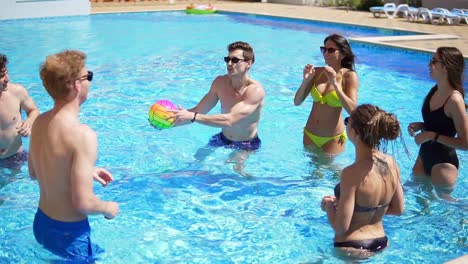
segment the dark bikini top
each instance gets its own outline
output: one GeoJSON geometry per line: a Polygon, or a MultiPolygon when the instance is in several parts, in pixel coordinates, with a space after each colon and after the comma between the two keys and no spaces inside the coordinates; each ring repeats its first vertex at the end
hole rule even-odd
{"type": "Polygon", "coordinates": [[[444,107],[450,97],[450,95],[441,107],[431,112],[430,105],[430,101],[432,97],[437,90],[437,84],[431,90],[426,97],[422,109],[422,114],[424,122],[425,129],[429,131],[433,131],[440,134],[447,136],[454,137],[456,132],[455,126],[453,120],[445,115],[444,111],[444,107]]]}
{"type": "MultiPolygon", "coordinates": [[[[374,212],[381,208],[385,208],[385,207],[389,206],[390,202],[385,204],[376,206],[374,207],[370,207],[360,206],[356,203],[355,202],[354,212],[360,212],[358,213],[365,212],[374,212]]],[[[340,195],[340,183],[339,183],[335,186],[334,191],[334,193],[337,199],[339,199],[340,195]]]]}

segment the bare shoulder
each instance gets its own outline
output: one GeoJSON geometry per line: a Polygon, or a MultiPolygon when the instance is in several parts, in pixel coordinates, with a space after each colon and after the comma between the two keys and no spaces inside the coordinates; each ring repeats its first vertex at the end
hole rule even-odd
{"type": "Polygon", "coordinates": [[[229,80],[227,75],[218,75],[213,81],[211,85],[210,90],[212,92],[216,92],[221,89],[222,89],[227,86],[229,80]]]}
{"type": "Polygon", "coordinates": [[[264,93],[264,89],[261,83],[255,80],[251,80],[251,82],[250,87],[254,89],[251,89],[256,92],[259,92],[264,93]]]}
{"type": "Polygon", "coordinates": [[[257,101],[261,101],[263,100],[265,96],[265,92],[263,87],[261,83],[257,81],[253,80],[251,80],[251,82],[247,91],[247,94],[250,99],[257,101]]]}
{"type": "Polygon", "coordinates": [[[457,91],[453,93],[449,96],[449,97],[446,104],[449,114],[452,115],[452,113],[459,112],[460,110],[461,109],[464,113],[466,110],[465,105],[465,101],[461,93],[457,91]]]}
{"type": "Polygon", "coordinates": [[[356,84],[358,80],[358,76],[357,73],[353,70],[349,70],[349,69],[343,73],[343,79],[346,85],[347,84],[351,84],[355,83],[356,84]]]}
{"type": "Polygon", "coordinates": [[[358,78],[358,76],[356,72],[356,71],[348,69],[348,70],[343,73],[343,77],[346,79],[349,79],[358,78]]]}
{"type": "Polygon", "coordinates": [[[341,178],[341,182],[345,182],[344,183],[353,185],[353,183],[357,177],[356,177],[360,172],[358,167],[356,164],[352,164],[352,165],[345,167],[342,171],[341,178]]]}
{"type": "Polygon", "coordinates": [[[85,139],[91,140],[95,140],[97,139],[97,135],[95,131],[88,126],[84,124],[79,124],[77,133],[78,133],[85,139]]]}
{"type": "Polygon", "coordinates": [[[465,103],[465,101],[461,93],[457,91],[456,91],[451,94],[451,95],[448,99],[449,106],[450,105],[455,104],[459,104],[464,105],[465,103]]]}
{"type": "Polygon", "coordinates": [[[76,124],[72,124],[65,129],[69,132],[67,132],[65,141],[72,145],[74,145],[79,148],[89,144],[89,143],[94,144],[97,140],[97,136],[95,132],[88,126],[84,124],[78,123],[74,123],[76,124]]]}
{"type": "Polygon", "coordinates": [[[23,85],[15,83],[10,83],[10,87],[9,88],[15,95],[19,96],[27,94],[27,90],[26,89],[23,85]]]}
{"type": "Polygon", "coordinates": [[[228,76],[226,75],[218,75],[213,81],[213,85],[221,86],[226,84],[227,81],[228,83],[228,76]]]}
{"type": "Polygon", "coordinates": [[[384,160],[392,170],[395,169],[397,169],[397,164],[395,159],[393,159],[395,158],[389,155],[385,154],[384,155],[384,160]]]}
{"type": "Polygon", "coordinates": [[[359,163],[354,163],[351,165],[343,169],[341,177],[341,181],[350,186],[352,186],[357,187],[369,174],[372,168],[372,164],[370,163],[361,162],[359,163]]]}

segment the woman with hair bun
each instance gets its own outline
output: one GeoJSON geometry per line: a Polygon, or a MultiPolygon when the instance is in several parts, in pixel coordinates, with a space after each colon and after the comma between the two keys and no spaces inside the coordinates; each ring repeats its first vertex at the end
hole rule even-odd
{"type": "Polygon", "coordinates": [[[437,82],[425,98],[422,109],[422,114],[424,122],[414,122],[409,124],[408,129],[409,134],[415,137],[416,144],[421,145],[416,163],[413,168],[413,172],[415,176],[429,176],[438,194],[444,198],[451,199],[450,194],[454,187],[458,177],[458,173],[459,161],[455,149],[468,150],[468,118],[466,112],[465,96],[463,85],[463,76],[465,65],[464,58],[461,52],[455,47],[439,47],[429,63],[429,69],[431,78],[437,82]]]}
{"type": "Polygon", "coordinates": [[[380,151],[379,149],[385,150],[388,142],[402,136],[399,122],[395,116],[375,106],[369,104],[365,104],[357,107],[345,121],[347,135],[355,147],[355,162],[342,170],[341,181],[335,188],[335,195],[322,197],[321,209],[327,213],[329,223],[335,232],[334,247],[342,249],[349,253],[368,253],[383,250],[388,244],[388,239],[383,228],[382,219],[385,214],[401,215],[404,209],[404,199],[398,166],[392,157],[380,151]]]}

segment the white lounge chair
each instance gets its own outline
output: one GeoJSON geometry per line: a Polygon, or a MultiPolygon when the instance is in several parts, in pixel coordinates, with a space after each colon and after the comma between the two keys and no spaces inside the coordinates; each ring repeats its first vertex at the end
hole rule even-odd
{"type": "Polygon", "coordinates": [[[396,9],[396,5],[393,3],[387,3],[383,6],[378,6],[370,7],[370,11],[372,12],[373,16],[377,18],[381,16],[381,14],[386,14],[388,18],[389,14],[390,13],[394,14],[393,13],[396,9]]]}
{"type": "Polygon", "coordinates": [[[377,18],[384,14],[388,17],[386,18],[392,19],[396,17],[397,15],[401,15],[403,17],[407,17],[416,14],[418,9],[410,6],[406,4],[401,4],[397,6],[393,3],[387,3],[383,6],[375,6],[370,8],[370,10],[374,16],[375,17],[377,18]]]}
{"type": "Polygon", "coordinates": [[[426,23],[437,24],[447,23],[448,24],[458,24],[462,18],[459,15],[452,13],[446,9],[442,8],[435,8],[431,10],[422,7],[418,9],[418,11],[416,15],[412,21],[418,21],[419,19],[423,19],[421,20],[426,23]]]}
{"type": "Polygon", "coordinates": [[[396,15],[400,15],[409,19],[417,14],[418,10],[418,8],[414,7],[410,7],[409,5],[405,4],[399,4],[401,5],[397,6],[397,9],[394,14],[394,18],[396,15]]]}
{"type": "Polygon", "coordinates": [[[460,16],[461,20],[460,18],[460,23],[463,22],[466,24],[468,24],[468,10],[466,11],[462,10],[464,9],[459,9],[455,8],[451,10],[452,13],[456,15],[460,16]]]}

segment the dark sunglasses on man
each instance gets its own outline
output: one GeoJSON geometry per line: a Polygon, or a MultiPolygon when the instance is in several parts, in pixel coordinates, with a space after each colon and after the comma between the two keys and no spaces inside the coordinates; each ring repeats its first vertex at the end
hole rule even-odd
{"type": "Polygon", "coordinates": [[[235,57],[224,57],[224,61],[227,63],[229,63],[229,61],[232,61],[233,64],[236,64],[241,61],[245,61],[246,60],[235,57]]]}
{"type": "Polygon", "coordinates": [[[82,76],[79,78],[77,79],[80,80],[81,80],[85,78],[90,82],[93,80],[93,72],[91,71],[87,71],[87,74],[82,76]]]}

